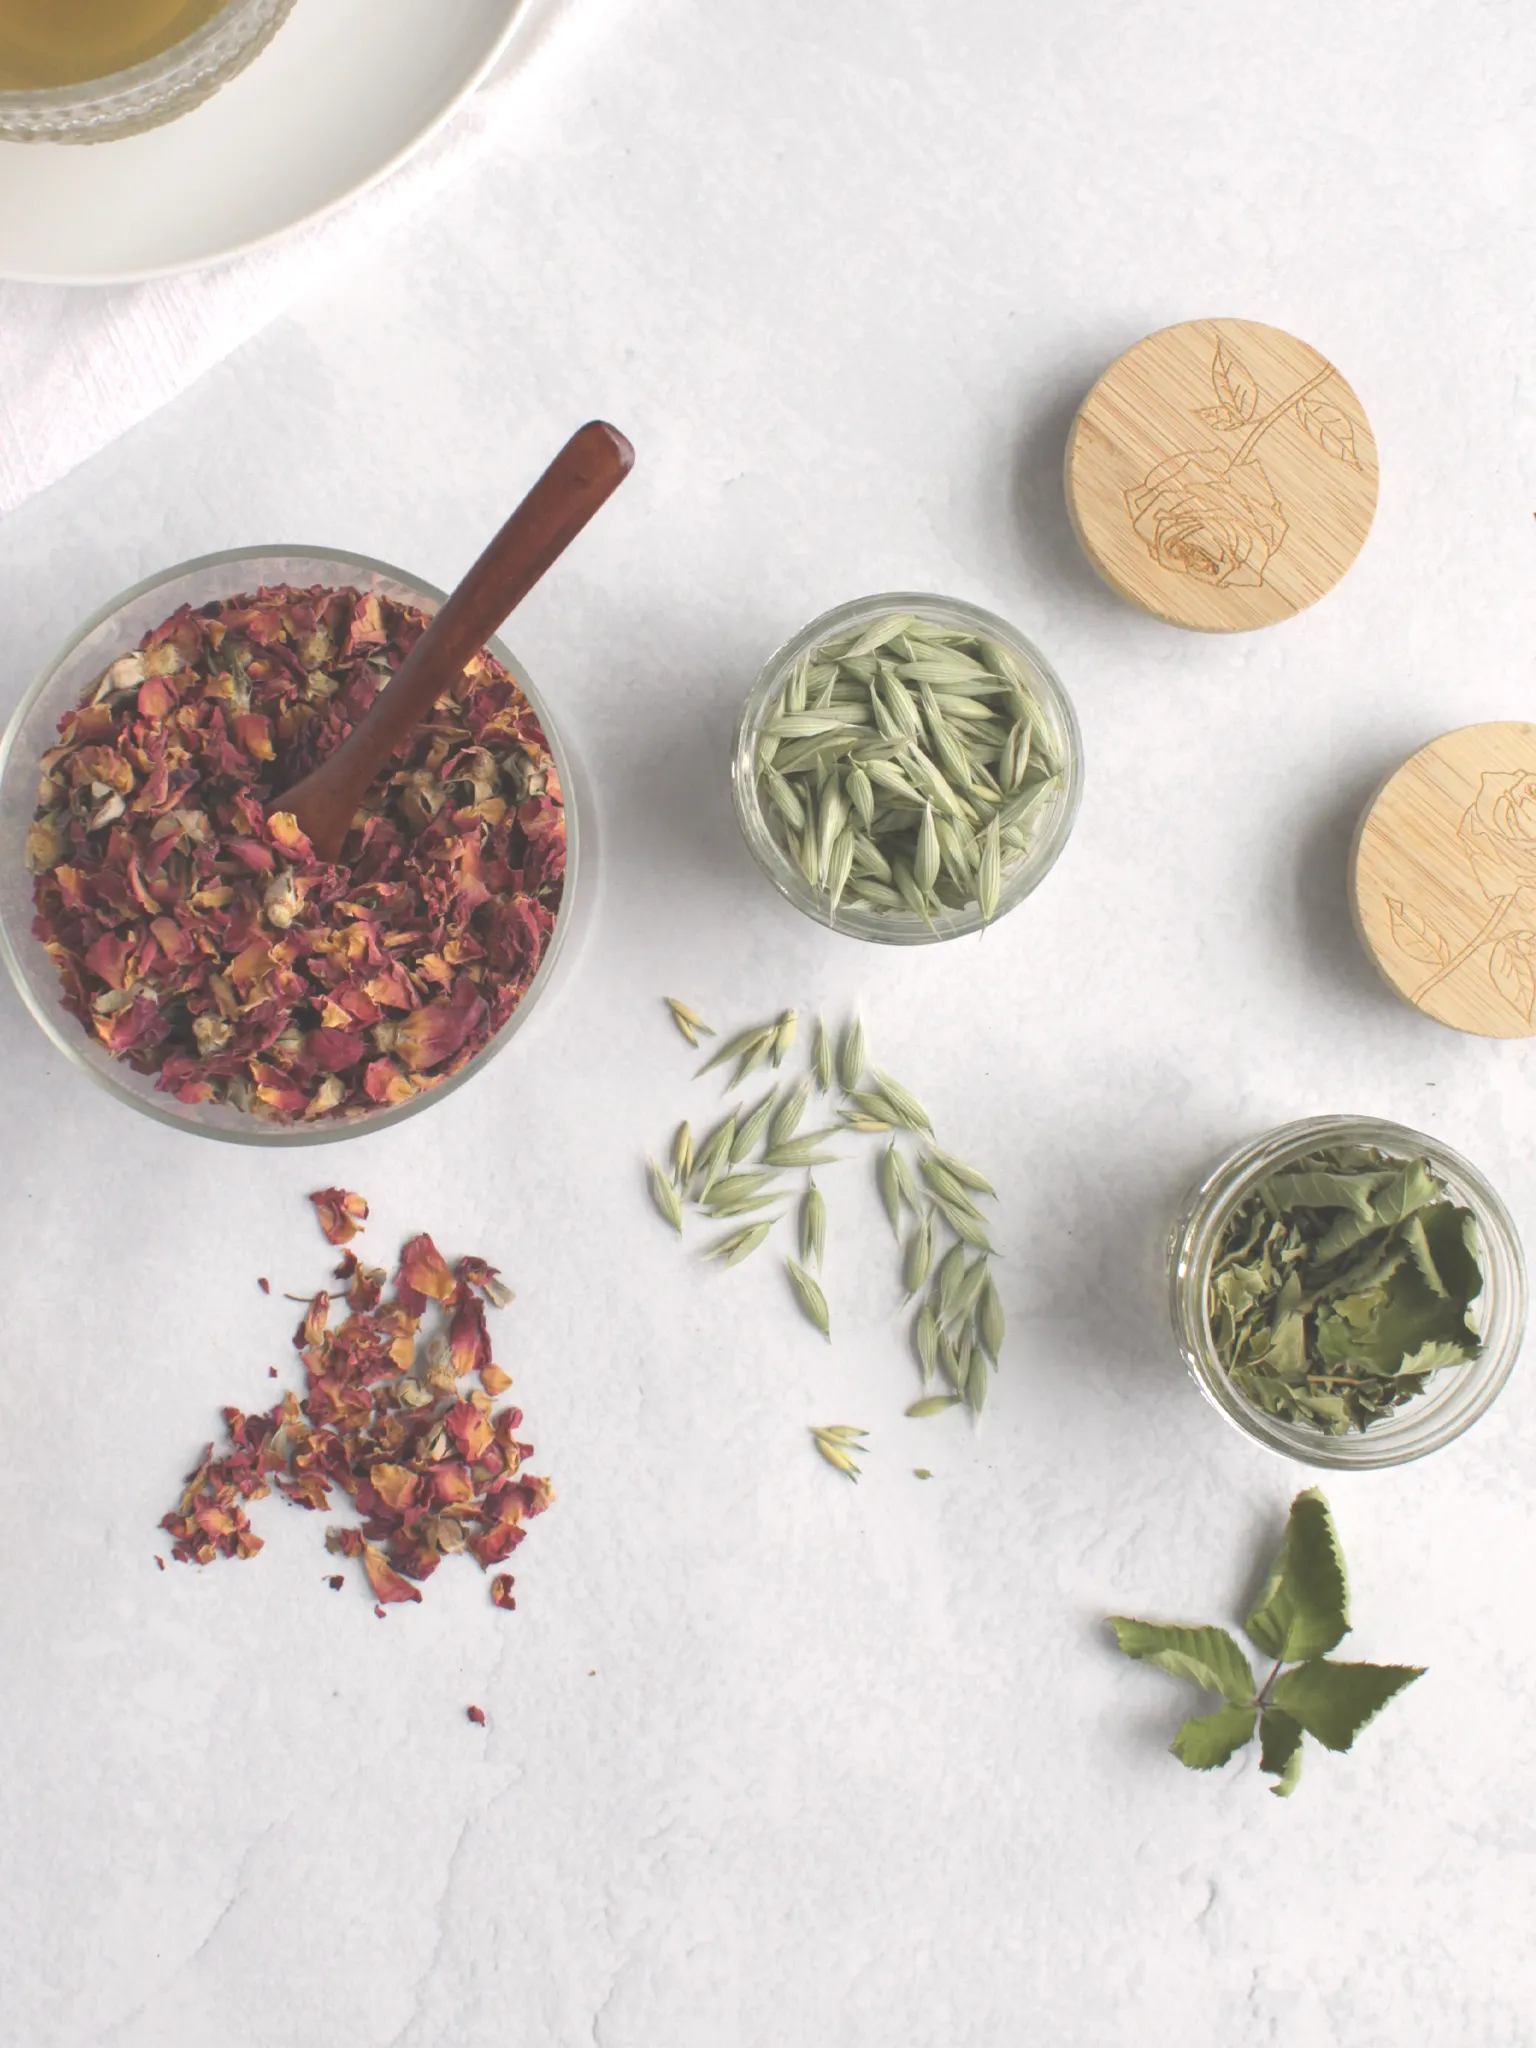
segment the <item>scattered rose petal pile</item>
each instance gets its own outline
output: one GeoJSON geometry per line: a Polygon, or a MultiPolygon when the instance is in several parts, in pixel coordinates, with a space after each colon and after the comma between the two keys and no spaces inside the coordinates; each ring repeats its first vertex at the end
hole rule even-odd
{"type": "Polygon", "coordinates": [[[282,587],[178,612],[105,671],[87,701],[60,720],[60,744],[46,752],[26,857],[36,877],[34,930],[59,967],[65,1005],[108,1050],[187,1104],[221,1101],[273,1122],[322,1121],[404,1102],[455,1073],[499,1032],[521,1000],[547,949],[561,903],[567,847],[562,791],[542,727],[509,673],[484,651],[475,656],[395,763],[369,790],[337,864],[320,861],[291,815],[267,806],[335,748],[372,704],[428,623],[422,612],[372,593],[282,587]]]}
{"type": "MultiPolygon", "coordinates": [[[[551,1505],[551,1482],[524,1472],[533,1447],[517,1440],[522,1410],[492,1404],[512,1381],[493,1361],[484,1304],[503,1305],[512,1298],[494,1267],[470,1255],[450,1268],[430,1237],[421,1233],[405,1246],[389,1298],[384,1295],[386,1275],[346,1251],[334,1277],[343,1280],[346,1315],[333,1325],[330,1291],[315,1294],[293,1340],[305,1364],[305,1387],[262,1415],[224,1409],[229,1444],[217,1457],[211,1445],[189,1479],[177,1510],[163,1518],[177,1561],[206,1564],[220,1557],[251,1557],[262,1547],[245,1509],[275,1488],[300,1507],[327,1510],[337,1489],[356,1505],[362,1526],[330,1529],[326,1541],[332,1553],[360,1559],[379,1607],[422,1599],[419,1587],[444,1557],[467,1551],[486,1569],[505,1561],[524,1538],[524,1523],[551,1505]],[[420,1341],[433,1303],[444,1330],[420,1341]]],[[[326,1233],[359,1228],[368,1208],[361,1197],[334,1188],[311,1197],[326,1233]]],[[[515,1608],[510,1573],[492,1579],[491,1598],[498,1608],[515,1608]]]]}

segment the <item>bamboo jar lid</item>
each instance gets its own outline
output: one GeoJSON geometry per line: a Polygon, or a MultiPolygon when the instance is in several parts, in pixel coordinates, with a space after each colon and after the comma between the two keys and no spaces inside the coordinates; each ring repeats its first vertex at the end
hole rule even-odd
{"type": "Polygon", "coordinates": [[[1368,808],[1357,831],[1350,882],[1355,918],[1366,948],[1392,987],[1416,1008],[1454,1029],[1508,1039],[1536,1034],[1536,724],[1504,722],[1471,726],[1446,734],[1416,753],[1394,774],[1368,808]]]}
{"type": "Polygon", "coordinates": [[[1290,617],[1323,597],[1350,567],[1369,533],[1377,498],[1377,455],[1369,423],[1353,389],[1321,355],[1281,329],[1236,319],[1190,321],[1152,334],[1116,360],[1088,393],[1069,431],[1065,491],[1077,537],[1097,571],[1120,595],[1171,624],[1213,632],[1250,630],[1290,617]]]}

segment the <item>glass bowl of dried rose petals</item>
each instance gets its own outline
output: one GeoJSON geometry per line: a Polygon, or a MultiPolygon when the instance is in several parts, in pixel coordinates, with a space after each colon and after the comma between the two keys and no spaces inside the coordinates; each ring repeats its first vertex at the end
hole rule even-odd
{"type": "Polygon", "coordinates": [[[569,926],[578,841],[567,756],[531,681],[499,640],[479,653],[361,807],[338,864],[322,862],[274,799],[341,741],[417,640],[444,593],[388,565],[342,553],[277,548],[210,555],[160,575],[117,598],[83,627],[22,700],[0,747],[0,948],[27,1005],[59,1050],[114,1094],[161,1121],[235,1143],[294,1144],[345,1138],[404,1119],[463,1083],[504,1046],[548,987],[569,926]]]}

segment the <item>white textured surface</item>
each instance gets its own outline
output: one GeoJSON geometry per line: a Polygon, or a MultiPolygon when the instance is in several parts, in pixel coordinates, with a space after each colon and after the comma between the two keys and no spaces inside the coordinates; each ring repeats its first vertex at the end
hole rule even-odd
{"type": "Polygon", "coordinates": [[[0,528],[6,700],[78,616],[142,572],[203,549],[286,536],[360,547],[451,580],[570,425],[603,411],[634,435],[637,473],[512,635],[589,761],[600,815],[601,900],[560,1005],[476,1086],[400,1131],[301,1160],[229,1153],[148,1126],[59,1067],[9,991],[1,992],[7,1358],[0,1384],[4,2038],[28,2048],[578,2048],[1001,2048],[1203,2039],[1327,2048],[1508,2047],[1531,2040],[1536,1656],[1528,1624],[1536,1383],[1525,1370],[1471,1437],[1416,1470],[1330,1485],[1357,1581],[1356,1655],[1431,1666],[1347,1759],[1313,1754],[1295,1801],[1274,1802],[1251,1764],[1200,1780],[1163,1753],[1188,1699],[1106,1643],[1107,1610],[1235,1620],[1300,1476],[1230,1434],[1181,1377],[1164,1323],[1161,1243],[1180,1187],[1217,1150],[1282,1117],[1360,1107],[1435,1129],[1479,1161],[1536,1238],[1530,1050],[1458,1039],[1403,1010],[1374,982],[1348,929],[1341,875],[1352,819],[1380,775],[1437,729],[1529,710],[1536,468],[1525,368],[1532,318],[1531,41],[1514,6],[1289,5],[1277,18],[1087,0],[1069,12],[1032,0],[773,0],[748,10],[590,3],[524,124],[470,179],[167,410],[0,528]],[[1077,697],[1089,778],[1076,840],[1040,895],[981,944],[893,958],[829,937],[776,903],[737,843],[723,767],[734,708],[765,651],[826,603],[904,582],[978,597],[1037,636],[1077,697]],[[251,1284],[308,1285],[322,1264],[302,1193],[335,1177],[375,1200],[374,1248],[418,1226],[501,1259],[520,1288],[500,1345],[561,1498],[520,1552],[517,1614],[495,1614],[472,1567],[441,1572],[424,1607],[379,1624],[360,1595],[325,1591],[319,1522],[268,1502],[255,1564],[155,1571],[155,1522],[223,1401],[263,1398],[295,1312],[251,1284]],[[874,1198],[832,1177],[834,1350],[798,1326],[766,1262],[725,1277],[691,1270],[646,1210],[635,1158],[704,1096],[654,1000],[672,988],[729,1024],[783,1001],[864,1008],[875,1045],[1003,1187],[1012,1348],[983,1432],[899,1420],[909,1394],[874,1198]],[[1096,585],[1069,538],[1057,475],[1069,412],[1110,356],[1159,323],[1226,308],[1293,328],[1337,359],[1369,408],[1384,455],[1377,531],[1341,589],[1287,628],[1213,641],[1146,622],[1096,585]],[[855,1491],[816,1462],[803,1426],[836,1417],[872,1428],[868,1478],[855,1491]]]}

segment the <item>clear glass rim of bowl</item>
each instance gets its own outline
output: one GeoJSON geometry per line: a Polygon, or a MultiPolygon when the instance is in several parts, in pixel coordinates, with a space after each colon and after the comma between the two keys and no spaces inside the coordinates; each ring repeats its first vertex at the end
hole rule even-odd
{"type": "Polygon", "coordinates": [[[930,923],[910,912],[879,912],[868,906],[844,903],[834,918],[775,840],[758,797],[755,764],[756,740],[770,704],[796,660],[819,643],[888,612],[906,612],[1002,641],[1030,670],[1031,685],[1051,725],[1062,763],[1063,781],[1060,791],[1048,800],[1028,848],[1004,873],[996,924],[1036,889],[1059,858],[1071,833],[1081,799],[1083,752],[1081,729],[1072,702],[1054,669],[1035,645],[1007,620],[969,601],[926,592],[890,591],[846,601],[812,620],[770,656],[750,689],[737,722],[732,755],[732,792],[738,822],[749,851],[772,884],[794,907],[840,935],[891,945],[926,945],[972,935],[986,928],[977,908],[939,910],[930,923]]]}
{"type": "MultiPolygon", "coordinates": [[[[230,1121],[208,1122],[171,1096],[154,1091],[152,1076],[138,1076],[96,1046],[72,1015],[42,991],[57,992],[57,969],[27,928],[24,938],[7,923],[0,892],[0,954],[27,1009],[59,1052],[111,1095],[168,1127],[224,1142],[262,1147],[290,1147],[342,1142],[396,1125],[444,1100],[481,1071],[515,1037],[549,987],[570,933],[580,873],[580,827],[569,754],[541,694],[500,636],[493,636],[485,645],[516,681],[539,720],[560,778],[566,820],[567,852],[561,903],[545,953],[520,1002],[495,1037],[457,1072],[403,1103],[312,1124],[272,1124],[222,1104],[230,1121]],[[17,946],[18,937],[42,954],[38,974],[30,971],[17,946]]],[[[295,545],[229,549],[197,557],[138,582],[99,608],[68,639],[23,694],[0,740],[0,859],[20,852],[11,837],[12,824],[30,820],[35,803],[16,804],[13,778],[18,769],[27,774],[26,790],[34,790],[35,763],[21,752],[30,721],[74,654],[129,607],[183,580],[228,566],[252,572],[231,583],[227,596],[292,578],[261,575],[262,563],[356,572],[385,592],[434,613],[448,593],[394,564],[344,550],[295,545]]],[[[31,877],[27,876],[26,903],[31,903],[31,877]]],[[[311,580],[325,584],[323,572],[311,580]]]]}
{"type": "Polygon", "coordinates": [[[72,142],[106,140],[136,132],[190,110],[255,58],[285,20],[296,0],[227,0],[208,21],[155,56],[114,72],[60,86],[0,89],[0,140],[72,142]]]}
{"type": "Polygon", "coordinates": [[[1506,1384],[1520,1353],[1527,1312],[1526,1264],[1516,1227],[1504,1203],[1476,1167],[1438,1139],[1389,1121],[1363,1116],[1331,1115],[1295,1121],[1273,1129],[1230,1153],[1189,1192],[1169,1242],[1170,1306],[1175,1335],[1187,1368],[1202,1393],[1232,1425],[1273,1452],[1314,1467],[1339,1470],[1379,1469],[1415,1461],[1457,1438],[1486,1412],[1506,1384]],[[1221,1367],[1210,1325],[1208,1299],[1210,1269],[1225,1219],[1255,1184],[1286,1161],[1325,1144],[1372,1145],[1391,1156],[1425,1158],[1454,1194],[1477,1217],[1485,1284],[1479,1300],[1483,1351],[1468,1367],[1437,1374],[1428,1392],[1364,1432],[1337,1437],[1268,1415],[1237,1392],[1221,1367]]]}

